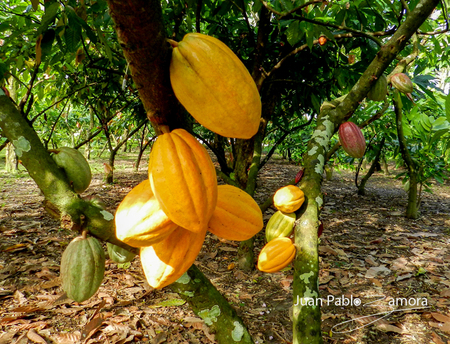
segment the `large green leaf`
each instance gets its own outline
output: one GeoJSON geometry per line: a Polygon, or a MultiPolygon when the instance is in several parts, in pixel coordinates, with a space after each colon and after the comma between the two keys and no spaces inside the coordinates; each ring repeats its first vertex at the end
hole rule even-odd
{"type": "Polygon", "coordinates": [[[447,119],[450,123],[450,93],[446,96],[445,103],[445,110],[447,118],[447,119]]]}

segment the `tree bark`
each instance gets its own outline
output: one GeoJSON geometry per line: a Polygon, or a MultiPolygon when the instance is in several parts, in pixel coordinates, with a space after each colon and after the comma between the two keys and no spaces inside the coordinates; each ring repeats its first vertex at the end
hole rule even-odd
{"type": "Polygon", "coordinates": [[[365,195],[365,186],[370,177],[372,176],[375,171],[376,167],[379,163],[382,150],[383,147],[385,143],[385,139],[384,136],[382,140],[380,143],[377,147],[378,151],[373,161],[369,170],[366,175],[362,178],[360,183],[358,187],[358,194],[361,195],[365,195]]]}
{"type": "Polygon", "coordinates": [[[408,202],[406,212],[406,217],[410,219],[416,219],[418,216],[419,205],[418,198],[417,183],[418,175],[417,168],[416,164],[412,158],[407,148],[407,144],[406,139],[403,132],[403,125],[402,120],[403,114],[402,107],[402,103],[399,92],[395,89],[393,103],[394,101],[394,108],[396,115],[396,120],[397,132],[399,143],[400,151],[404,162],[408,170],[409,180],[408,198],[408,202]]]}
{"type": "Polygon", "coordinates": [[[8,97],[0,95],[0,127],[3,133],[14,145],[16,154],[27,170],[30,176],[36,183],[46,198],[46,202],[60,217],[62,227],[79,232],[85,229],[98,238],[124,248],[132,252],[138,253],[136,249],[129,246],[118,240],[114,234],[114,215],[83,200],[72,190],[65,174],[56,164],[34,130],[8,97]]]}

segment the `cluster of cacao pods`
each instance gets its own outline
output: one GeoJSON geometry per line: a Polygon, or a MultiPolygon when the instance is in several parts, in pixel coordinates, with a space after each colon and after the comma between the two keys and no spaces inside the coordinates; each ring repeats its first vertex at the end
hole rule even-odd
{"type": "Polygon", "coordinates": [[[241,189],[230,185],[217,185],[215,168],[207,151],[193,136],[183,129],[176,129],[170,132],[163,128],[163,133],[157,138],[150,153],[148,178],[132,189],[125,197],[117,208],[115,216],[116,234],[117,238],[131,246],[140,248],[140,259],[146,279],[152,287],[159,289],[172,283],[182,276],[194,262],[201,249],[207,231],[225,239],[242,241],[251,238],[263,228],[262,212],[252,197],[241,189]]]}
{"type": "MultiPolygon", "coordinates": [[[[407,75],[403,73],[395,73],[390,78],[391,85],[401,92],[405,94],[408,98],[412,100],[411,94],[413,91],[413,83],[407,75]]],[[[387,94],[388,88],[387,90],[388,82],[386,77],[383,73],[373,85],[367,94],[367,98],[373,101],[380,101],[384,100],[387,94]]]]}
{"type": "Polygon", "coordinates": [[[294,258],[296,253],[296,249],[290,237],[293,230],[296,218],[295,212],[299,209],[304,202],[305,198],[303,191],[298,187],[294,185],[288,185],[277,190],[274,195],[273,200],[277,211],[272,215],[267,224],[265,232],[267,244],[262,249],[258,257],[258,261],[257,266],[260,271],[267,272],[275,272],[279,271],[291,263],[294,258]]]}

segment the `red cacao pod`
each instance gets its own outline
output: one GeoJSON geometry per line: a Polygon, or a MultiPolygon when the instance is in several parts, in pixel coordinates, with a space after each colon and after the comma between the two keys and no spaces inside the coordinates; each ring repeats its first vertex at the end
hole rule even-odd
{"type": "Polygon", "coordinates": [[[318,229],[318,236],[320,239],[321,234],[322,235],[324,227],[323,224],[324,223],[320,221],[320,223],[318,229]]]}
{"type": "Polygon", "coordinates": [[[356,124],[352,122],[345,122],[340,125],[339,130],[339,139],[342,146],[345,152],[352,157],[357,158],[362,158],[364,154],[366,148],[366,144],[365,139],[360,128],[356,124]]]}
{"type": "Polygon", "coordinates": [[[295,180],[294,184],[298,184],[301,180],[303,178],[304,170],[305,169],[301,169],[297,174],[295,178],[295,180]]]}
{"type": "Polygon", "coordinates": [[[406,94],[411,93],[412,93],[413,89],[413,85],[411,80],[410,79],[406,74],[402,73],[396,73],[398,74],[394,74],[391,78],[391,82],[392,86],[393,86],[401,92],[406,94]]]}

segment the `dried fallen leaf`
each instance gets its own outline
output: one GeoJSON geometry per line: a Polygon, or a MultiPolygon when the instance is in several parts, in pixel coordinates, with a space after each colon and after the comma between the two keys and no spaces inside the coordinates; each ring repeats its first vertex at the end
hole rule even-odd
{"type": "Polygon", "coordinates": [[[435,344],[445,344],[439,336],[433,331],[431,334],[432,339],[435,344]]]}
{"type": "Polygon", "coordinates": [[[438,321],[446,323],[450,323],[450,317],[447,316],[439,313],[433,312],[431,314],[434,319],[438,321]]]}
{"type": "Polygon", "coordinates": [[[27,333],[27,338],[33,342],[35,343],[46,344],[47,344],[47,341],[43,338],[37,333],[32,329],[30,329],[27,333]]]}
{"type": "Polygon", "coordinates": [[[441,323],[429,322],[429,324],[430,326],[438,329],[449,334],[450,334],[450,323],[441,323]]]}
{"type": "Polygon", "coordinates": [[[50,337],[57,344],[74,344],[79,343],[81,339],[81,335],[79,331],[75,331],[77,332],[71,333],[57,334],[50,337]]]}
{"type": "Polygon", "coordinates": [[[385,265],[381,265],[378,267],[371,267],[371,268],[367,270],[365,277],[366,278],[370,279],[375,277],[378,275],[387,275],[392,272],[391,271],[391,270],[387,268],[386,267],[385,265]]]}

